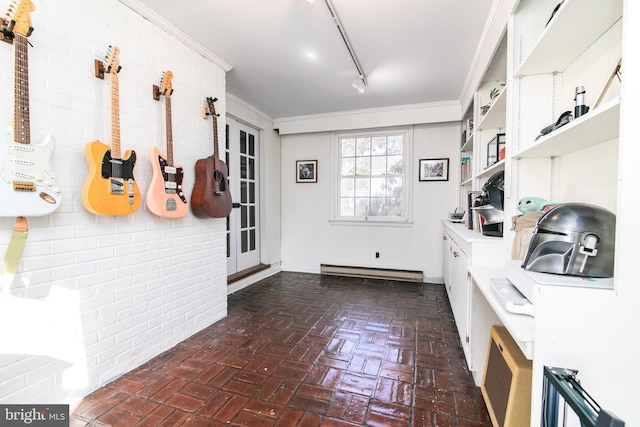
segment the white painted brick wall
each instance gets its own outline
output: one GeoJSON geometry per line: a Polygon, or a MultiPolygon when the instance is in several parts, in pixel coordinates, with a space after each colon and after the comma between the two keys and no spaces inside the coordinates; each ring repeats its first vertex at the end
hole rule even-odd
{"type": "MultiPolygon", "coordinates": [[[[166,350],[226,315],[226,246],[224,220],[199,219],[191,214],[174,220],[156,218],[142,206],[135,214],[121,217],[96,216],[86,211],[81,202],[82,187],[89,171],[83,150],[88,141],[110,142],[110,75],[103,80],[94,78],[94,59],[103,59],[110,44],[120,47],[120,111],[122,152],[134,148],[138,157],[134,173],[144,199],[152,174],[147,152],[151,145],[165,151],[164,103],[152,99],[151,85],[158,84],[163,71],[173,70],[172,120],[175,162],[185,168],[185,187],[190,197],[195,177],[194,163],[213,153],[212,121],[200,118],[207,95],[217,97],[216,110],[220,114],[219,129],[224,130],[225,71],[116,0],[33,0],[36,9],[31,15],[34,28],[29,53],[31,131],[32,143],[40,143],[48,133],[54,136],[56,147],[52,164],[65,198],[59,209],[50,216],[29,219],[29,235],[20,267],[9,296],[5,289],[0,304],[0,403],[70,403],[166,350]]],[[[0,42],[0,97],[0,124],[8,126],[13,116],[13,46],[0,42]]],[[[5,255],[14,218],[0,218],[0,257],[5,255]]],[[[6,11],[10,0],[1,0],[0,13],[6,11]]]]}

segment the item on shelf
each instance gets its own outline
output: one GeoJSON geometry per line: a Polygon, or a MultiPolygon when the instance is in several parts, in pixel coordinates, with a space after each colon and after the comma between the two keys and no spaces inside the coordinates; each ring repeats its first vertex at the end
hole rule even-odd
{"type": "MultiPolygon", "coordinates": [[[[480,191],[467,191],[467,211],[466,225],[469,230],[474,230],[476,226],[480,226],[475,222],[474,218],[479,215],[472,209],[476,204],[476,199],[483,193],[480,191]]],[[[477,228],[479,232],[479,227],[477,228]]]]}
{"type": "Polygon", "coordinates": [[[466,127],[468,135],[471,136],[471,132],[473,131],[474,127],[474,122],[473,118],[470,118],[466,120],[466,127]]]}
{"type": "Polygon", "coordinates": [[[557,4],[552,12],[550,17],[545,25],[545,28],[551,21],[560,8],[564,1],[564,0],[561,1],[561,2],[557,4]]]}
{"type": "Polygon", "coordinates": [[[461,211],[457,210],[460,209],[456,207],[453,213],[449,213],[449,219],[453,222],[462,222],[463,217],[464,219],[465,211],[461,211]]]}
{"type": "Polygon", "coordinates": [[[487,161],[486,168],[491,166],[499,161],[500,152],[505,146],[505,133],[498,133],[487,145],[487,161]]]}
{"type": "Polygon", "coordinates": [[[616,219],[615,214],[603,208],[593,205],[582,203],[563,203],[552,208],[539,219],[531,239],[522,265],[525,270],[537,272],[600,278],[612,277],[614,268],[615,226],[616,219]]]}
{"type": "Polygon", "coordinates": [[[490,284],[500,302],[506,310],[512,313],[534,316],[535,313],[533,305],[508,279],[490,278],[490,284]]]}
{"type": "Polygon", "coordinates": [[[487,181],[482,188],[482,192],[475,202],[473,210],[481,216],[483,220],[482,227],[482,234],[489,236],[502,236],[504,216],[504,212],[503,208],[504,202],[504,171],[502,170],[492,175],[487,181]]]}
{"type": "Polygon", "coordinates": [[[465,143],[467,139],[467,131],[465,130],[462,131],[461,142],[461,147],[464,146],[465,143]]]}
{"type": "Polygon", "coordinates": [[[622,59],[618,57],[618,59],[611,72],[610,72],[606,81],[596,97],[593,103],[592,108],[597,108],[607,92],[613,80],[617,75],[618,80],[621,84],[621,63],[622,59]]]}
{"type": "Polygon", "coordinates": [[[548,202],[542,198],[534,197],[524,197],[519,200],[517,208],[521,213],[525,214],[533,212],[542,211],[545,206],[548,202]]]}
{"type": "Polygon", "coordinates": [[[541,133],[537,136],[535,140],[537,140],[541,137],[565,125],[574,119],[571,111],[565,111],[558,119],[556,122],[540,130],[541,133]]]}
{"type": "Polygon", "coordinates": [[[577,118],[585,114],[589,111],[589,107],[585,105],[585,94],[586,92],[584,86],[577,86],[575,90],[575,95],[574,99],[575,103],[574,112],[574,117],[577,118]]]}
{"type": "Polygon", "coordinates": [[[512,224],[511,231],[514,231],[514,237],[512,245],[511,259],[523,260],[526,254],[531,237],[534,233],[535,227],[538,221],[544,214],[541,210],[539,211],[534,211],[512,217],[512,224]]]}

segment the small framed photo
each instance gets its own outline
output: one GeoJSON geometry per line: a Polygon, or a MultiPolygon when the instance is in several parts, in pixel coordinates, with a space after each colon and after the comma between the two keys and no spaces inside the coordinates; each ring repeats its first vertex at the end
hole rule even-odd
{"type": "Polygon", "coordinates": [[[318,175],[318,160],[297,160],[296,163],[296,183],[317,183],[318,175]]]}
{"type": "Polygon", "coordinates": [[[448,181],[449,177],[449,158],[442,158],[438,159],[419,159],[419,181],[448,181]]]}

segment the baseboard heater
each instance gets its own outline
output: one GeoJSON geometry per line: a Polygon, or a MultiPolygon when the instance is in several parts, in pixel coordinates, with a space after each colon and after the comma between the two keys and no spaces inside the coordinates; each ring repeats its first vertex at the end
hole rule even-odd
{"type": "Polygon", "coordinates": [[[328,275],[355,277],[380,279],[402,281],[419,282],[423,282],[423,274],[421,271],[403,270],[387,269],[364,267],[344,266],[321,264],[321,274],[328,275]]]}

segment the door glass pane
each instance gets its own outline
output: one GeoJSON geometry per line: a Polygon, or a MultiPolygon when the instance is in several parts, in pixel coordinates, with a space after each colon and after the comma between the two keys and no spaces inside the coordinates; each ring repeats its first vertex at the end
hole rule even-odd
{"type": "Polygon", "coordinates": [[[255,229],[251,229],[249,235],[250,233],[250,250],[255,250],[256,248],[256,234],[255,229]]]}
{"type": "Polygon", "coordinates": [[[245,181],[241,181],[241,194],[240,201],[242,204],[246,204],[248,200],[247,189],[247,182],[245,181]]]}
{"type": "Polygon", "coordinates": [[[242,205],[240,209],[241,209],[241,228],[247,228],[247,224],[248,220],[247,215],[248,217],[247,206],[242,205]]]}
{"type": "Polygon", "coordinates": [[[247,160],[245,156],[241,156],[240,159],[240,171],[241,179],[247,179],[247,160]]]}
{"type": "Polygon", "coordinates": [[[241,233],[241,251],[242,253],[246,253],[248,250],[248,234],[247,230],[242,230],[241,233]]]}
{"type": "Polygon", "coordinates": [[[253,158],[249,158],[249,164],[248,175],[248,179],[252,179],[251,180],[255,179],[255,161],[253,158]]]}
{"type": "Polygon", "coordinates": [[[255,186],[256,186],[254,182],[250,182],[249,185],[249,198],[248,202],[254,204],[252,203],[256,203],[255,190],[255,186]]]}
{"type": "Polygon", "coordinates": [[[246,132],[242,131],[240,131],[240,151],[242,154],[246,154],[247,152],[247,136],[246,132]]]}
{"type": "Polygon", "coordinates": [[[249,154],[250,156],[254,156],[255,154],[255,140],[254,135],[250,134],[249,135],[249,154]]]}
{"type": "Polygon", "coordinates": [[[256,217],[255,213],[256,211],[255,206],[250,206],[249,209],[249,226],[251,227],[255,227],[256,223],[256,217]]]}

